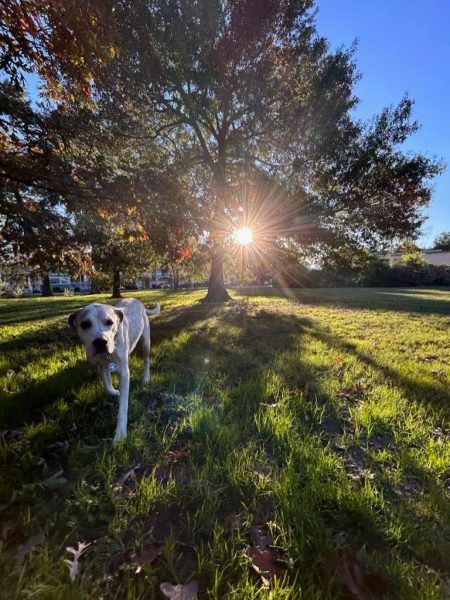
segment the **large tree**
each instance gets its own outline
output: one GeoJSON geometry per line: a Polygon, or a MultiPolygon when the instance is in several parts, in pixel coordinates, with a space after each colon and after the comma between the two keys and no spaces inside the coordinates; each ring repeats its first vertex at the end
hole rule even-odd
{"type": "Polygon", "coordinates": [[[53,82],[52,90],[67,105],[80,103],[80,80],[88,78],[87,94],[95,110],[109,114],[104,122],[116,140],[116,149],[133,139],[136,157],[156,147],[166,167],[186,174],[187,185],[196,202],[197,227],[208,232],[212,264],[207,300],[227,299],[223,278],[223,261],[231,231],[241,220],[257,231],[261,255],[272,247],[295,243],[300,251],[320,257],[343,248],[357,251],[400,236],[414,236],[422,221],[421,210],[430,200],[428,180],[440,170],[437,164],[421,156],[405,155],[398,147],[417,127],[411,120],[411,101],[405,97],[398,106],[387,109],[368,126],[354,121],[351,110],[357,103],[352,90],[357,77],[351,50],[330,51],[327,41],[316,33],[312,0],[110,0],[102,3],[100,13],[96,3],[67,1],[61,19],[59,3],[39,3],[51,33],[59,41],[68,17],[73,37],[68,42],[68,61],[44,42],[44,52],[51,68],[40,67],[42,75],[53,82]],[[101,50],[86,37],[91,23],[100,28],[101,50]],[[88,17],[79,51],[76,44],[82,9],[88,17]]]}
{"type": "MultiPolygon", "coordinates": [[[[261,237],[275,239],[282,244],[287,237],[297,239],[300,249],[322,255],[327,249],[351,245],[356,249],[401,235],[413,235],[421,223],[421,209],[431,199],[427,179],[438,172],[439,166],[421,156],[406,156],[398,147],[417,126],[411,122],[411,102],[407,97],[396,107],[387,109],[368,126],[352,121],[351,110],[356,104],[352,89],[357,77],[350,50],[331,52],[325,39],[315,32],[312,0],[197,0],[127,0],[108,4],[118,55],[101,75],[96,92],[99,102],[113,97],[116,104],[132,107],[132,117],[127,124],[138,130],[143,148],[148,140],[159,143],[170,164],[179,163],[189,170],[201,209],[202,225],[210,234],[212,264],[207,300],[227,299],[223,278],[224,243],[239,220],[243,196],[248,197],[263,181],[262,194],[252,200],[255,213],[247,215],[248,225],[259,228],[261,237]]],[[[128,136],[126,126],[117,135],[128,136]]]]}

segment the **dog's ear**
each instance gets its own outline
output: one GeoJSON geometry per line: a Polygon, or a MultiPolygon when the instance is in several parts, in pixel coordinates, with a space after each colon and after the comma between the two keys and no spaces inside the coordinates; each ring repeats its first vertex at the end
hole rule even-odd
{"type": "Polygon", "coordinates": [[[69,315],[68,319],[68,323],[71,328],[76,329],[76,319],[79,312],[80,311],[77,311],[69,315]]]}
{"type": "Polygon", "coordinates": [[[118,317],[120,322],[122,322],[124,317],[124,314],[122,310],[118,309],[114,309],[114,311],[118,317]]]}

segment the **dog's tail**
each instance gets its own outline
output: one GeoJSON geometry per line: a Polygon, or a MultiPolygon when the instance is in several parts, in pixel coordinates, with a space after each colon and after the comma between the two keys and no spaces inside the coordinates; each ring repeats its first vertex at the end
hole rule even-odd
{"type": "Polygon", "coordinates": [[[160,312],[161,308],[159,303],[156,303],[156,304],[155,308],[151,309],[145,309],[147,315],[152,315],[157,314],[160,312]]]}

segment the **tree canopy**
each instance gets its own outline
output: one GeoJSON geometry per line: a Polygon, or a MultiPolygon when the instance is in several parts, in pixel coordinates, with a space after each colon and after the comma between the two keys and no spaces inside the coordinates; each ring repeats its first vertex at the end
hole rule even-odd
{"type": "Polygon", "coordinates": [[[450,233],[448,230],[447,232],[443,232],[440,234],[435,238],[433,246],[435,249],[439,249],[445,251],[449,251],[450,249],[450,233]]]}
{"type": "MultiPolygon", "coordinates": [[[[105,202],[108,188],[117,198],[116,183],[122,184],[122,204],[140,206],[146,214],[155,213],[151,225],[157,230],[159,213],[186,211],[197,232],[206,232],[212,264],[207,300],[227,299],[223,276],[223,261],[234,229],[243,224],[255,231],[252,250],[259,259],[276,263],[277,247],[322,261],[331,254],[360,253],[396,239],[416,236],[431,196],[430,179],[438,173],[442,165],[421,155],[406,154],[400,146],[418,127],[412,119],[412,102],[407,96],[366,124],[355,120],[353,110],[357,102],[352,89],[359,76],[354,63],[354,48],[333,50],[315,29],[314,0],[109,0],[100,4],[84,1],[63,3],[65,11],[46,2],[32,7],[31,39],[37,40],[37,59],[26,50],[17,21],[10,17],[10,34],[18,40],[19,51],[36,64],[57,107],[76,119],[76,130],[84,126],[80,139],[90,138],[89,153],[72,142],[70,164],[78,169],[77,177],[84,180],[83,192],[94,189],[95,203],[105,202]],[[69,30],[79,36],[79,45],[70,40],[66,56],[59,43],[69,30]],[[182,193],[166,193],[174,179],[181,183],[182,193]],[[104,148],[105,138],[109,149],[105,177],[104,148]],[[39,28],[43,18],[48,30],[45,38],[39,28]],[[95,186],[86,184],[96,174],[95,186]]],[[[3,60],[12,77],[20,65],[8,49],[3,60]]],[[[6,2],[28,11],[27,2],[6,2]]]]}

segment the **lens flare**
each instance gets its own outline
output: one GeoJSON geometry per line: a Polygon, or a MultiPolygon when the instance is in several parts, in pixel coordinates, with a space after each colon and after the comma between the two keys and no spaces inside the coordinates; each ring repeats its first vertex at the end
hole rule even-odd
{"type": "Polygon", "coordinates": [[[251,229],[247,227],[243,227],[235,231],[233,234],[234,241],[238,244],[243,246],[247,246],[251,244],[253,240],[253,233],[251,229]]]}

